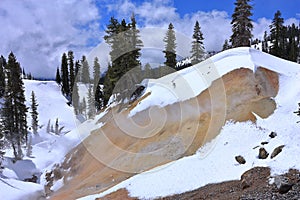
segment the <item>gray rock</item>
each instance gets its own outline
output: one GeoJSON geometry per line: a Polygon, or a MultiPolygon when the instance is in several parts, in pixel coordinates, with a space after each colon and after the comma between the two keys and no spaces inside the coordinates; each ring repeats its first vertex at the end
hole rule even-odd
{"type": "Polygon", "coordinates": [[[282,146],[279,146],[273,150],[273,152],[271,154],[271,159],[277,156],[282,150],[285,145],[280,145],[282,146]]]}
{"type": "Polygon", "coordinates": [[[274,182],[277,188],[279,193],[281,194],[285,194],[286,193],[291,189],[294,184],[289,183],[289,182],[288,178],[287,178],[283,176],[277,176],[273,179],[275,179],[274,182]]]}
{"type": "Polygon", "coordinates": [[[246,162],[247,161],[243,158],[245,157],[243,157],[239,155],[240,156],[237,156],[235,157],[236,161],[240,164],[245,164],[246,162]]]}

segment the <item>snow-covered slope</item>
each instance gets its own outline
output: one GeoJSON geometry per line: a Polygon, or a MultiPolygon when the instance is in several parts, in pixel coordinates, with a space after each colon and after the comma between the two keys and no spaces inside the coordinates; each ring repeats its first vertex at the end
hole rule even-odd
{"type": "Polygon", "coordinates": [[[194,97],[210,85],[213,80],[235,69],[242,67],[251,69],[254,71],[260,66],[279,73],[279,92],[275,99],[277,106],[276,110],[272,115],[265,119],[258,118],[255,124],[249,121],[245,122],[227,122],[220,133],[214,140],[200,148],[195,155],[183,158],[132,177],[100,194],[88,196],[80,199],[93,199],[104,196],[121,188],[126,188],[129,192],[130,196],[149,199],[161,196],[165,196],[177,193],[181,193],[192,190],[210,183],[222,182],[228,180],[239,179],[242,173],[251,168],[257,166],[269,166],[273,174],[282,174],[291,168],[300,169],[300,148],[299,144],[300,138],[300,125],[296,123],[300,119],[292,112],[297,110],[297,103],[300,99],[300,65],[287,61],[272,56],[250,48],[239,48],[226,51],[211,57],[210,60],[199,64],[191,68],[184,69],[176,74],[172,74],[157,80],[149,80],[148,87],[146,93],[151,91],[151,95],[141,101],[131,112],[132,115],[151,106],[156,105],[163,106],[194,97]],[[281,145],[285,145],[281,153],[272,160],[269,156],[266,160],[258,159],[258,149],[263,146],[267,151],[271,154],[274,149],[281,145]],[[246,160],[246,164],[242,165],[238,164],[235,160],[236,155],[242,155],[246,160]],[[192,88],[185,93],[180,90],[176,91],[182,85],[192,88]],[[272,139],[268,136],[273,131],[277,133],[277,137],[272,139]],[[262,145],[261,142],[269,142],[266,144],[262,145]],[[199,79],[204,81],[199,83],[199,79]],[[208,76],[212,73],[211,77],[208,76]]]}
{"type": "Polygon", "coordinates": [[[299,71],[299,65],[293,62],[287,61],[265,53],[255,49],[246,47],[241,47],[221,52],[211,57],[207,60],[191,67],[179,71],[158,79],[149,79],[147,85],[147,89],[143,94],[152,93],[137,105],[130,113],[131,116],[152,106],[158,105],[162,107],[179,101],[183,101],[199,95],[204,90],[210,86],[213,81],[221,77],[225,74],[235,69],[244,68],[248,68],[256,72],[256,67],[262,66],[270,70],[286,75],[295,73],[299,71]]]}
{"type": "MultiPolygon", "coordinates": [[[[3,163],[5,168],[3,172],[3,178],[0,179],[0,196],[6,199],[25,199],[23,198],[33,199],[42,194],[44,186],[43,185],[44,180],[39,178],[42,173],[43,173],[55,163],[59,163],[70,150],[72,148],[80,142],[80,138],[78,134],[77,123],[73,110],[74,109],[67,104],[67,100],[61,93],[60,87],[53,81],[44,81],[24,80],[25,96],[26,100],[26,104],[30,109],[31,101],[31,93],[34,91],[38,105],[38,116],[39,124],[38,135],[33,135],[32,146],[32,153],[29,157],[25,156],[23,160],[12,163],[13,154],[11,149],[6,150],[5,158],[3,163]],[[59,127],[64,127],[62,130],[60,135],[56,135],[53,133],[47,133],[47,126],[50,120],[50,125],[54,127],[57,118],[58,120],[59,127]],[[22,181],[27,178],[32,178],[32,175],[36,175],[40,184],[36,184],[22,181]],[[27,196],[30,194],[34,194],[35,192],[37,196],[27,196]]],[[[29,112],[27,118],[29,128],[31,124],[31,117],[29,112]]],[[[87,124],[83,129],[88,130],[87,124]]],[[[26,150],[24,150],[24,154],[26,154],[26,150]]]]}

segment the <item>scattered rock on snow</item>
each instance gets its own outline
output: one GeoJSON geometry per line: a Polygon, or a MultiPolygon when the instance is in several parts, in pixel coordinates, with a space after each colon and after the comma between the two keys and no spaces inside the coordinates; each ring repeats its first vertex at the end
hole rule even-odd
{"type": "Polygon", "coordinates": [[[269,136],[271,138],[275,138],[277,135],[277,133],[272,131],[269,136]]]}
{"type": "Polygon", "coordinates": [[[282,150],[285,145],[280,145],[282,146],[279,146],[273,150],[272,154],[271,155],[271,159],[277,156],[282,150]]]}
{"type": "Polygon", "coordinates": [[[240,156],[237,156],[235,157],[236,161],[240,164],[245,164],[246,162],[247,161],[243,158],[245,157],[243,157],[239,155],[240,156]]]}
{"type": "Polygon", "coordinates": [[[261,147],[259,150],[259,154],[258,158],[261,159],[266,159],[267,158],[269,154],[265,149],[266,148],[261,147]]]}
{"type": "Polygon", "coordinates": [[[264,141],[266,142],[261,142],[261,145],[265,145],[269,143],[269,142],[264,141]]]}

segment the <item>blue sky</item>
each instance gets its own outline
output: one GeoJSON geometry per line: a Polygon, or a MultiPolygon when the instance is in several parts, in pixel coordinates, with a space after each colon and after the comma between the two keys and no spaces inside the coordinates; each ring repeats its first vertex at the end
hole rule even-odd
{"type": "MultiPolygon", "coordinates": [[[[76,59],[80,59],[83,54],[87,55],[94,48],[103,41],[104,32],[109,19],[112,15],[119,19],[129,19],[133,11],[136,15],[137,21],[143,35],[144,46],[154,46],[157,48],[163,48],[162,38],[169,23],[173,23],[176,31],[187,38],[191,37],[192,32],[195,21],[198,20],[205,38],[204,43],[207,50],[220,50],[224,40],[229,38],[231,34],[231,15],[234,9],[234,4],[235,0],[211,0],[207,1],[201,0],[88,0],[45,0],[41,1],[35,0],[0,0],[0,27],[2,27],[0,34],[1,41],[0,46],[0,53],[7,57],[10,51],[13,51],[27,72],[32,72],[34,76],[50,77],[54,77],[56,68],[60,65],[61,54],[72,49],[75,53],[76,59]],[[151,27],[159,29],[154,33],[146,29],[151,27]]],[[[296,23],[298,25],[300,21],[300,0],[254,0],[250,3],[254,5],[252,20],[254,25],[253,34],[255,38],[261,38],[265,30],[268,30],[275,12],[279,9],[285,19],[286,24],[296,23]]],[[[188,47],[179,46],[178,49],[182,50],[182,56],[188,56],[189,51],[188,47]]],[[[101,65],[107,65],[107,60],[99,59],[104,63],[101,65]]],[[[106,48],[103,54],[108,53],[106,48]]]]}
{"type": "MultiPolygon", "coordinates": [[[[283,18],[289,18],[296,17],[297,13],[300,13],[300,0],[254,0],[249,4],[253,5],[253,15],[252,20],[256,20],[263,17],[269,18],[273,18],[274,15],[277,10],[281,10],[283,18]]],[[[226,1],[214,0],[205,1],[197,0],[190,0],[186,3],[188,1],[175,0],[174,5],[177,9],[178,12],[182,15],[192,12],[196,12],[199,10],[206,11],[210,11],[214,9],[219,10],[225,10],[231,15],[234,9],[234,4],[235,0],[224,0],[226,1]]]]}

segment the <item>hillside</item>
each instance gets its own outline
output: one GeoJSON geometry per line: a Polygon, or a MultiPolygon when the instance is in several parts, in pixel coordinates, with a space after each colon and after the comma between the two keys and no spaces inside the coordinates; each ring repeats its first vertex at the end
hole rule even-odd
{"type": "Polygon", "coordinates": [[[262,141],[267,151],[271,153],[274,148],[280,145],[285,145],[282,155],[286,154],[293,157],[294,152],[300,151],[295,143],[299,137],[292,133],[300,128],[296,123],[298,117],[292,113],[297,109],[297,100],[300,96],[298,87],[299,65],[272,56],[250,48],[237,48],[220,53],[208,60],[195,66],[156,80],[148,80],[147,87],[142,97],[127,108],[120,110],[117,106],[108,108],[103,116],[89,123],[103,125],[100,129],[96,129],[65,157],[65,161],[53,169],[60,171],[64,186],[55,193],[49,193],[53,199],[72,199],[85,196],[90,199],[107,194],[120,188],[126,188],[132,196],[142,198],[151,198],[189,191],[207,184],[229,180],[238,179],[243,172],[255,166],[271,166],[273,173],[283,173],[292,167],[299,168],[297,160],[285,156],[262,160],[257,158],[258,148],[262,141]],[[238,165],[234,157],[241,154],[247,161],[245,165],[238,165]],[[267,136],[274,130],[279,136],[272,140],[267,136]],[[99,195],[88,196],[102,191],[106,192],[99,195]],[[284,161],[291,162],[287,165],[284,161]]]}
{"type": "MultiPolygon", "coordinates": [[[[75,127],[77,127],[76,118],[73,112],[73,108],[67,105],[67,100],[62,96],[60,87],[53,81],[42,81],[24,80],[26,102],[26,106],[30,108],[31,96],[31,92],[34,91],[38,104],[38,113],[39,127],[37,135],[33,135],[32,142],[32,152],[30,156],[25,156],[24,159],[15,163],[12,162],[13,154],[10,148],[6,150],[6,154],[4,156],[4,165],[3,176],[0,180],[0,194],[5,194],[5,199],[35,199],[44,196],[44,179],[40,177],[46,170],[54,164],[59,162],[63,159],[65,154],[80,141],[77,136],[75,127]],[[58,121],[59,128],[62,128],[61,132],[58,136],[52,131],[48,133],[47,129],[48,123],[54,130],[55,126],[56,118],[58,121]],[[33,175],[37,177],[37,183],[23,182],[26,179],[31,179],[33,175]]],[[[30,127],[31,121],[30,113],[27,116],[27,120],[29,127],[29,132],[31,133],[30,127]]],[[[23,153],[27,153],[25,149],[23,153]]]]}
{"type": "MultiPolygon", "coordinates": [[[[234,180],[239,180],[244,172],[255,167],[269,167],[271,177],[288,172],[289,168],[300,169],[298,156],[299,150],[299,130],[298,117],[292,112],[297,110],[297,103],[300,98],[300,86],[299,82],[300,66],[250,48],[238,48],[222,52],[201,63],[158,79],[150,79],[143,82],[146,88],[138,99],[125,107],[113,104],[93,119],[81,123],[84,118],[75,116],[72,107],[67,104],[67,100],[61,95],[60,88],[54,81],[36,81],[24,80],[27,106],[29,106],[31,91],[35,92],[38,101],[39,125],[38,135],[33,136],[32,153],[30,157],[25,157],[24,160],[12,163],[12,152],[6,151],[3,176],[0,183],[0,194],[6,193],[6,199],[39,199],[49,195],[51,199],[93,199],[101,197],[126,197],[150,199],[178,194],[189,195],[189,191],[195,190],[208,184],[234,180]],[[59,135],[47,130],[48,123],[53,126],[58,118],[59,127],[64,127],[59,135]],[[265,159],[258,159],[259,148],[263,146],[270,155],[265,159]],[[275,148],[284,145],[281,153],[274,158],[270,157],[275,148]],[[246,160],[246,164],[238,164],[235,158],[239,154],[246,160]],[[37,184],[22,181],[31,178],[34,174],[37,178],[37,184]],[[270,138],[270,132],[276,132],[276,137],[270,138]]],[[[85,85],[80,85],[80,95],[86,95],[87,89],[85,85]]],[[[28,114],[29,125],[31,120],[28,114]]]]}

